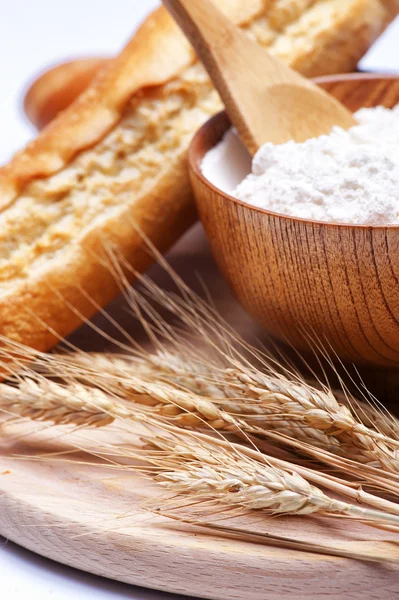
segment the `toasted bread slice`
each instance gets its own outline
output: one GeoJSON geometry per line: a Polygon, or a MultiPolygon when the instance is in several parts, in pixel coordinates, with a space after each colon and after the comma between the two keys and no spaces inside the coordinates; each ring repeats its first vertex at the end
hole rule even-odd
{"type": "MultiPolygon", "coordinates": [[[[124,50],[104,68],[81,96],[42,131],[40,135],[0,171],[0,334],[41,350],[47,349],[94,313],[98,305],[104,306],[118,291],[118,286],[104,262],[104,248],[115,248],[136,270],[143,271],[151,261],[139,229],[163,252],[174,242],[196,218],[187,171],[186,156],[191,138],[199,126],[222,107],[220,100],[188,43],[164,9],[160,8],[150,16],[124,50]]],[[[293,67],[310,76],[352,69],[363,53],[397,13],[398,2],[374,0],[219,0],[222,9],[253,37],[293,67]]]]}

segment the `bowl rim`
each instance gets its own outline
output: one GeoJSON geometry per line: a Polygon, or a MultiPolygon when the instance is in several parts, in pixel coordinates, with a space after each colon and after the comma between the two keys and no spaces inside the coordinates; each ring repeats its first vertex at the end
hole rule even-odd
{"type": "MultiPolygon", "coordinates": [[[[198,155],[197,148],[199,141],[203,137],[205,132],[217,122],[222,119],[226,119],[231,123],[226,111],[222,111],[213,116],[204,123],[198,130],[192,139],[189,148],[188,154],[189,168],[202,183],[214,192],[244,209],[262,214],[266,216],[287,220],[295,223],[315,225],[332,228],[338,228],[368,230],[399,230],[399,224],[374,225],[368,224],[338,223],[303,218],[276,212],[249,204],[223,191],[206,178],[202,172],[198,155]]],[[[317,84],[336,83],[347,81],[370,80],[390,80],[399,82],[399,74],[391,73],[347,73],[343,74],[322,76],[311,79],[317,84]]]]}

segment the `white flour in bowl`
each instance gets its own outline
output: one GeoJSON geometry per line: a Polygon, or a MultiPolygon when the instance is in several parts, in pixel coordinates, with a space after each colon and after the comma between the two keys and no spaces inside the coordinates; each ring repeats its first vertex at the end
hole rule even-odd
{"type": "Polygon", "coordinates": [[[360,110],[355,116],[359,123],[348,132],[336,127],[330,135],[309,140],[300,144],[290,142],[281,145],[265,144],[258,152],[251,163],[249,156],[233,131],[228,132],[222,141],[204,157],[202,167],[203,173],[216,186],[251,205],[287,215],[328,222],[372,225],[399,224],[399,104],[393,111],[382,107],[360,110]]]}

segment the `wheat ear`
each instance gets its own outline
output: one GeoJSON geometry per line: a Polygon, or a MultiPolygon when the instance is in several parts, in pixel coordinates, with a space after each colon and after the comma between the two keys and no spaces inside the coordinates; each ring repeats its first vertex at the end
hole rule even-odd
{"type": "MultiPolygon", "coordinates": [[[[190,523],[190,517],[182,515],[180,509],[193,504],[188,498],[193,498],[197,508],[203,504],[207,514],[197,525],[216,530],[222,526],[213,523],[208,512],[213,509],[209,501],[214,503],[217,521],[232,515],[228,512],[223,516],[218,505],[275,515],[308,515],[317,513],[323,516],[347,516],[376,527],[395,530],[399,517],[376,510],[364,508],[331,498],[295,471],[295,466],[284,468],[265,456],[252,451],[256,458],[246,455],[250,450],[200,434],[191,433],[166,425],[160,419],[130,414],[131,420],[146,424],[153,434],[142,439],[148,446],[143,448],[141,440],[135,450],[133,439],[130,447],[116,447],[112,457],[124,458],[123,467],[129,469],[126,458],[140,458],[140,466],[135,462],[134,467],[166,487],[173,495],[174,508],[171,518],[190,523]],[[176,506],[176,493],[180,499],[181,505],[176,506]]],[[[104,415],[103,424],[112,417],[126,418],[126,410],[104,396],[103,392],[95,393],[78,385],[68,391],[51,382],[43,396],[43,388],[31,381],[21,382],[23,399],[14,394],[20,390],[2,384],[2,397],[6,392],[12,410],[16,407],[29,418],[62,423],[81,423],[89,414],[97,416],[90,424],[98,426],[100,414],[104,415]],[[31,410],[26,411],[27,398],[34,404],[31,410]],[[47,406],[50,392],[52,396],[51,407],[47,406]],[[44,400],[39,404],[39,393],[44,400]]],[[[386,559],[373,555],[361,555],[277,536],[258,534],[258,541],[293,547],[304,550],[377,561],[386,559]]],[[[251,537],[251,530],[238,529],[234,525],[224,527],[233,535],[240,534],[251,537]]],[[[96,447],[95,454],[101,458],[101,441],[96,447]]],[[[105,453],[108,458],[113,448],[105,445],[105,453]]],[[[390,503],[379,499],[382,505],[390,503]]]]}
{"type": "MultiPolygon", "coordinates": [[[[189,412],[191,416],[182,417],[182,424],[189,425],[194,413],[200,413],[202,418],[214,419],[214,428],[223,428],[227,425],[220,421],[220,413],[214,409],[223,410],[224,421],[229,414],[251,426],[256,426],[260,429],[276,431],[286,439],[290,438],[366,465],[384,469],[393,473],[399,473],[399,462],[396,449],[397,441],[356,421],[348,407],[339,403],[330,390],[320,390],[300,380],[291,380],[282,376],[271,376],[246,367],[245,371],[238,369],[218,369],[215,373],[195,363],[187,365],[178,355],[163,353],[149,356],[142,360],[109,354],[71,355],[60,357],[66,370],[70,369],[75,376],[90,379],[100,385],[110,386],[116,393],[124,395],[140,393],[137,376],[151,381],[152,389],[147,394],[160,391],[161,386],[154,387],[154,381],[164,385],[164,391],[169,392],[174,387],[175,399],[154,396],[160,403],[175,405],[159,409],[162,413],[177,416],[177,406],[189,412]],[[179,389],[190,391],[191,396],[180,393],[179,389]]],[[[371,416],[371,408],[363,413],[371,416]]]]}
{"type": "MultiPolygon", "coordinates": [[[[399,515],[354,505],[332,498],[310,483],[286,463],[284,468],[259,452],[254,460],[240,445],[220,442],[206,435],[182,430],[166,424],[157,417],[140,415],[139,423],[145,423],[151,434],[141,437],[136,446],[133,438],[128,447],[119,448],[113,455],[114,462],[118,456],[126,466],[126,460],[132,459],[131,469],[144,473],[152,479],[165,485],[172,495],[174,503],[178,494],[186,503],[193,496],[197,506],[203,501],[209,509],[209,501],[251,511],[260,510],[271,515],[308,515],[317,513],[326,516],[347,516],[372,525],[397,531],[399,526],[399,515]]],[[[96,456],[101,456],[101,447],[96,444],[96,456]]],[[[109,447],[105,446],[105,455],[109,456],[109,447]]]]}
{"type": "Polygon", "coordinates": [[[5,384],[0,384],[0,410],[9,415],[15,417],[27,418],[34,421],[50,422],[56,425],[71,425],[90,427],[102,427],[112,422],[117,417],[125,418],[131,413],[121,405],[113,402],[111,397],[94,388],[87,388],[79,384],[71,384],[66,387],[49,380],[43,379],[36,381],[32,379],[22,379],[17,387],[5,384]]]}
{"type": "MultiPolygon", "coordinates": [[[[216,424],[222,432],[232,431],[241,433],[241,425],[248,428],[245,423],[240,424],[233,416],[224,413],[207,401],[201,398],[201,404],[197,405],[183,392],[156,385],[141,382],[141,401],[151,406],[135,405],[133,411],[130,403],[124,403],[103,390],[78,384],[61,385],[43,378],[32,373],[30,378],[20,378],[19,387],[15,387],[4,384],[0,384],[0,409],[14,417],[19,416],[33,420],[45,421],[58,425],[72,424],[82,427],[96,427],[108,424],[115,419],[121,419],[127,422],[144,422],[156,418],[166,418],[172,423],[173,431],[178,427],[208,423],[216,424]],[[160,400],[176,403],[164,405],[154,404],[154,395],[160,400]],[[186,411],[192,409],[196,410],[194,414],[186,411]],[[145,396],[150,392],[152,396],[145,396]]],[[[321,474],[315,471],[268,456],[268,461],[277,466],[286,466],[298,473],[304,474],[307,479],[359,502],[365,503],[393,514],[399,514],[399,509],[396,504],[389,502],[358,489],[354,489],[338,478],[321,474]]],[[[242,453],[249,453],[248,449],[242,447],[242,453]]],[[[376,485],[382,486],[381,481],[375,481],[376,485]]],[[[164,420],[163,428],[169,427],[164,420]]]]}
{"type": "MultiPolygon", "coordinates": [[[[388,437],[381,432],[366,426],[345,406],[340,405],[328,389],[319,390],[305,385],[305,394],[299,398],[299,404],[295,406],[296,397],[290,397],[290,390],[295,382],[302,388],[303,380],[296,372],[280,363],[269,353],[261,351],[241,338],[216,310],[192,291],[178,275],[170,267],[164,259],[160,258],[160,262],[178,289],[178,294],[166,292],[145,276],[138,277],[143,287],[140,291],[129,290],[128,296],[132,309],[147,331],[151,332],[155,330],[158,335],[165,338],[167,346],[176,349],[185,360],[204,362],[204,357],[211,375],[212,384],[218,385],[218,377],[221,369],[234,370],[237,380],[247,386],[254,386],[256,395],[259,387],[260,393],[274,391],[273,380],[271,391],[268,387],[268,378],[275,379],[276,369],[286,374],[278,377],[277,393],[282,392],[282,403],[280,417],[285,421],[298,418],[328,435],[344,436],[345,442],[349,439],[358,450],[360,461],[364,450],[366,455],[364,461],[368,463],[369,439],[382,444],[383,451],[381,455],[388,454],[388,458],[387,468],[397,469],[396,460],[385,451],[384,445],[388,437]],[[196,345],[190,344],[179,328],[172,328],[149,303],[148,299],[165,309],[178,318],[189,333],[195,337],[196,345]],[[285,409],[291,407],[294,400],[294,414],[290,414],[285,409]],[[197,350],[199,341],[202,347],[201,353],[197,350]],[[205,359],[207,355],[212,356],[212,362],[205,359]],[[255,364],[261,366],[261,370],[254,368],[255,364]]],[[[389,445],[393,448],[399,448],[398,435],[389,438],[389,445]]],[[[315,345],[315,349],[326,355],[321,343],[315,345]]],[[[163,351],[167,347],[156,340],[156,346],[163,351]]]]}
{"type": "MultiPolygon", "coordinates": [[[[358,481],[359,477],[375,489],[379,489],[397,495],[399,491],[399,480],[397,474],[377,469],[370,464],[362,465],[344,456],[340,457],[302,441],[286,436],[279,430],[275,433],[258,425],[251,410],[251,417],[240,415],[230,414],[216,402],[212,402],[205,398],[163,382],[159,383],[150,382],[128,374],[123,378],[119,377],[123,365],[118,363],[124,359],[117,359],[119,376],[109,374],[110,366],[106,367],[96,364],[92,372],[86,367],[78,372],[74,364],[72,369],[73,375],[86,379],[93,385],[100,385],[115,395],[120,395],[122,400],[128,395],[137,403],[152,406],[152,411],[181,427],[199,429],[209,426],[223,432],[233,432],[239,435],[243,432],[257,436],[253,443],[261,445],[259,437],[265,437],[275,443],[285,445],[300,453],[305,454],[347,474],[358,481]]],[[[72,367],[59,362],[58,359],[51,365],[55,372],[63,372],[65,378],[72,367]]],[[[376,463],[377,458],[371,455],[376,463]]]]}
{"type": "MultiPolygon", "coordinates": [[[[238,479],[242,473],[236,460],[234,475],[227,474],[225,465],[220,472],[211,467],[211,471],[207,470],[206,497],[211,496],[216,502],[234,507],[242,505],[246,509],[269,511],[275,514],[307,514],[318,512],[329,515],[329,509],[334,514],[353,514],[349,504],[336,501],[329,501],[327,496],[296,473],[262,465],[257,475],[252,468],[251,474],[244,473],[244,480],[238,479]],[[233,492],[237,493],[237,503],[232,496],[233,492]],[[263,495],[259,489],[259,485],[263,485],[263,495]]],[[[74,386],[74,393],[56,384],[49,382],[38,385],[33,381],[27,380],[21,382],[21,389],[2,384],[0,397],[3,409],[34,420],[47,421],[59,424],[69,424],[99,427],[110,423],[117,415],[125,416],[125,411],[100,393],[94,393],[79,386],[74,386]]],[[[337,548],[317,545],[311,542],[279,536],[258,533],[231,525],[214,524],[207,502],[207,515],[202,515],[200,521],[184,513],[178,507],[165,516],[183,523],[189,523],[215,531],[222,530],[230,535],[251,539],[256,535],[258,542],[307,551],[347,557],[359,560],[386,561],[387,557],[381,557],[375,554],[360,554],[337,548]]],[[[195,470],[189,469],[189,476],[185,475],[183,469],[156,474],[150,471],[150,476],[178,492],[181,499],[192,496],[196,485],[191,480],[195,475],[195,470]]],[[[151,446],[160,449],[164,454],[165,440],[158,435],[157,440],[150,439],[151,446]]],[[[374,511],[369,511],[361,515],[361,521],[366,516],[381,516],[374,511]]],[[[203,495],[198,488],[195,493],[197,500],[203,495]]],[[[224,519],[218,508],[216,520],[224,519]]],[[[152,455],[152,466],[159,456],[152,455]]],[[[230,448],[230,444],[224,451],[225,458],[230,448]]],[[[215,463],[216,456],[212,448],[212,459],[215,463]]],[[[193,440],[189,439],[192,453],[193,440]]],[[[161,514],[158,507],[153,513],[161,514]]],[[[220,448],[216,448],[218,454],[221,455],[220,448]]],[[[111,451],[107,447],[107,455],[111,451]]],[[[180,444],[180,459],[182,449],[180,444]]],[[[172,454],[168,452],[170,460],[172,454]]],[[[203,473],[196,473],[202,477],[203,473]]]]}

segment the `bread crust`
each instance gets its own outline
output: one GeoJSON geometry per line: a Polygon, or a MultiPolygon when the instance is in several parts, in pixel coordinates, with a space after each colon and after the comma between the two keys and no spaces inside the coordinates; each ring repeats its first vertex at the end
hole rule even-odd
{"type": "Polygon", "coordinates": [[[129,98],[142,88],[162,84],[177,75],[179,71],[195,60],[193,51],[165,10],[161,7],[149,16],[125,48],[104,70],[100,71],[90,87],[66,110],[47,126],[34,141],[27,145],[25,149],[15,155],[9,164],[0,169],[0,210],[7,208],[25,185],[35,178],[48,176],[62,169],[79,152],[94,145],[107,134],[118,121],[129,98]]]}
{"type": "MultiPolygon", "coordinates": [[[[118,282],[112,271],[109,253],[118,258],[123,257],[137,272],[142,272],[154,261],[143,238],[142,233],[149,237],[154,245],[162,252],[166,251],[186,230],[197,219],[186,166],[186,157],[182,156],[175,164],[175,168],[162,179],[154,190],[142,196],[136,205],[133,218],[129,205],[116,217],[110,219],[100,228],[93,229],[78,242],[70,247],[66,259],[43,273],[33,274],[25,284],[20,286],[17,294],[0,299],[1,335],[43,352],[65,337],[83,322],[97,312],[99,306],[104,306],[116,296],[120,290],[118,282]],[[162,202],[163,197],[173,195],[174,202],[162,202]],[[148,206],[153,207],[153,214],[149,211],[148,206]]],[[[132,272],[126,272],[127,279],[132,279],[132,272]]]]}
{"type": "MultiPolygon", "coordinates": [[[[127,202],[100,219],[91,227],[86,227],[58,253],[43,254],[44,261],[12,286],[0,286],[0,334],[40,350],[46,350],[112,299],[118,293],[118,284],[104,263],[107,248],[114,249],[139,271],[143,271],[151,262],[141,231],[163,252],[195,221],[195,211],[187,173],[186,154],[189,139],[185,131],[184,139],[171,161],[148,189],[130,194],[127,202]]],[[[138,104],[149,88],[156,89],[162,104],[162,86],[176,78],[195,62],[195,56],[190,46],[164,9],[160,8],[147,19],[123,51],[104,68],[81,96],[42,131],[40,135],[0,171],[0,216],[5,214],[34,182],[63,171],[78,155],[95,148],[120,122],[126,107],[133,97],[138,104]]],[[[304,0],[306,10],[304,16],[289,23],[277,36],[270,49],[307,75],[317,75],[351,68],[361,55],[355,53],[352,33],[360,36],[362,53],[399,10],[397,3],[377,0],[334,0],[336,8],[341,3],[341,12],[335,12],[330,0],[304,0]],[[317,13],[312,5],[325,5],[335,17],[336,29],[331,31],[330,23],[320,26],[304,49],[294,46],[299,37],[294,27],[307,27],[306,19],[317,13]],[[285,48],[284,40],[293,40],[292,48],[285,48]]],[[[219,3],[230,17],[253,32],[249,26],[254,19],[262,19],[272,7],[283,3],[260,0],[224,0],[219,3]]],[[[204,102],[205,110],[216,111],[221,107],[212,95],[212,101],[204,102]]],[[[178,93],[191,95],[192,90],[183,87],[178,93]]]]}
{"type": "Polygon", "coordinates": [[[40,130],[50,122],[62,111],[72,104],[75,99],[85,91],[96,75],[106,64],[109,59],[103,58],[87,58],[63,63],[48,70],[38,77],[29,88],[24,99],[24,110],[29,119],[40,130]]]}
{"type": "MultiPolygon", "coordinates": [[[[185,37],[162,5],[147,18],[121,53],[101,70],[93,82],[73,104],[46,127],[35,140],[13,158],[11,162],[0,170],[0,210],[6,208],[28,182],[38,177],[45,177],[60,170],[79,152],[95,144],[107,134],[118,121],[128,100],[141,89],[162,84],[178,75],[180,71],[195,61],[195,54],[185,37]]],[[[262,0],[220,0],[220,8],[229,14],[236,22],[241,23],[257,15],[262,9],[262,0]]]]}
{"type": "MultiPolygon", "coordinates": [[[[370,32],[375,26],[379,35],[385,23],[389,22],[397,13],[399,4],[398,0],[388,0],[384,3],[376,2],[366,4],[364,8],[352,4],[350,17],[341,23],[341,30],[338,36],[322,36],[318,45],[311,46],[308,52],[303,54],[291,63],[292,67],[309,76],[317,75],[320,70],[325,74],[341,72],[349,72],[355,68],[359,59],[368,49],[375,36],[370,37],[370,32]]],[[[48,70],[36,79],[27,92],[24,103],[27,116],[37,128],[41,129],[51,121],[63,110],[73,102],[89,85],[98,71],[106,65],[111,59],[81,59],[62,64],[48,70]]]]}

